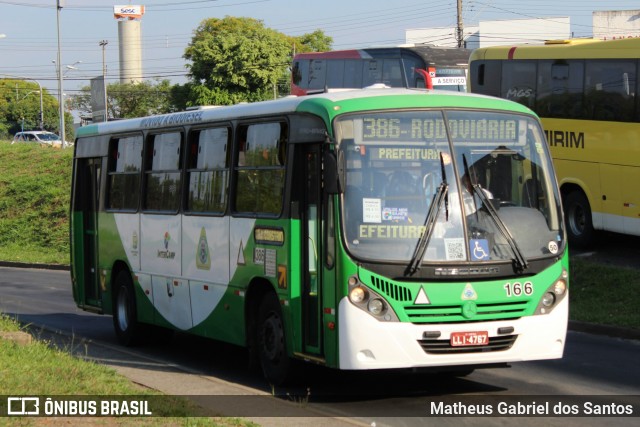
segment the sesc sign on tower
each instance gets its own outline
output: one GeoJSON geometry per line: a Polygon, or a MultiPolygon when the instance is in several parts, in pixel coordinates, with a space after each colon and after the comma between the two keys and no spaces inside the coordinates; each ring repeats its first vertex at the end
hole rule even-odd
{"type": "Polygon", "coordinates": [[[145,11],[144,9],[144,5],[114,5],[114,17],[117,19],[141,19],[145,11]]]}

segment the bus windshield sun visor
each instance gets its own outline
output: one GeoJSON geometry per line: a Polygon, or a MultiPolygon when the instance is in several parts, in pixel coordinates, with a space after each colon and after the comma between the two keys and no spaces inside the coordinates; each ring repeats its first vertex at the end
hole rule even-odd
{"type": "Polygon", "coordinates": [[[440,153],[441,174],[442,180],[429,208],[424,224],[425,230],[420,236],[412,257],[406,271],[406,275],[412,275],[419,271],[421,267],[424,255],[431,237],[435,228],[435,224],[437,220],[437,216],[443,203],[445,207],[445,217],[447,221],[449,215],[448,208],[448,186],[444,164],[444,159],[442,153],[440,153]]]}

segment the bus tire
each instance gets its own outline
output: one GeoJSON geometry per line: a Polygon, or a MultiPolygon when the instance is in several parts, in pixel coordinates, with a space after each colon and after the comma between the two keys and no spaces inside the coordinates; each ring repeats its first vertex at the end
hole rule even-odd
{"type": "Polygon", "coordinates": [[[287,381],[290,371],[290,366],[291,362],[287,354],[286,339],[282,314],[279,302],[275,294],[266,294],[260,304],[258,312],[257,335],[257,352],[261,368],[266,379],[273,385],[281,385],[287,381]]]}
{"type": "Polygon", "coordinates": [[[590,245],[594,236],[594,231],[592,219],[592,212],[587,198],[582,191],[573,191],[567,195],[564,201],[565,205],[566,224],[569,242],[571,244],[583,248],[590,245]]]}
{"type": "Polygon", "coordinates": [[[114,301],[113,322],[116,335],[120,344],[127,346],[132,346],[138,343],[140,336],[140,325],[137,320],[137,314],[134,289],[132,280],[129,272],[125,270],[121,270],[117,275],[114,284],[114,301]]]}

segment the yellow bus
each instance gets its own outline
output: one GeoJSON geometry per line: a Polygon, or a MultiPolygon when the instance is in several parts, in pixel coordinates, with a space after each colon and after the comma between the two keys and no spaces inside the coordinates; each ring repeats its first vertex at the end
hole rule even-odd
{"type": "Polygon", "coordinates": [[[591,39],[554,40],[541,45],[499,46],[477,49],[471,54],[469,86],[472,92],[501,97],[519,102],[533,109],[541,118],[554,161],[558,180],[561,190],[570,242],[578,246],[589,246],[594,236],[594,230],[605,230],[632,235],[640,235],[640,113],[637,76],[640,56],[640,38],[604,41],[591,39]]]}

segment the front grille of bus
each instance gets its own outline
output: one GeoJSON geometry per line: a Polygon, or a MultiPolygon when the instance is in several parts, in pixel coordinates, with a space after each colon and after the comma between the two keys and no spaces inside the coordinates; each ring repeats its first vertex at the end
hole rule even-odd
{"type": "Polygon", "coordinates": [[[405,312],[410,321],[415,324],[430,323],[444,323],[465,322],[484,321],[491,320],[516,319],[523,316],[527,307],[527,301],[521,301],[517,302],[495,303],[487,303],[485,304],[477,303],[477,313],[471,320],[462,316],[462,304],[442,306],[434,305],[413,305],[404,307],[405,312]]]}
{"type": "Polygon", "coordinates": [[[412,295],[410,289],[404,286],[384,280],[378,277],[371,275],[371,281],[372,285],[381,293],[397,301],[402,302],[409,301],[413,301],[412,295]]]}
{"type": "MultiPolygon", "coordinates": [[[[415,324],[434,323],[462,323],[491,320],[516,319],[524,315],[529,301],[477,304],[477,313],[471,320],[462,316],[462,303],[449,305],[407,305],[403,307],[408,320],[415,324]]],[[[370,275],[372,287],[380,293],[396,301],[405,303],[414,301],[415,296],[409,288],[401,284],[386,280],[374,275],[370,275]]]]}
{"type": "Polygon", "coordinates": [[[504,351],[510,349],[515,342],[518,336],[516,335],[503,335],[505,336],[490,337],[488,345],[478,346],[468,346],[454,347],[450,345],[450,340],[434,339],[424,339],[418,340],[418,342],[426,354],[451,354],[472,353],[489,352],[504,351]]]}

